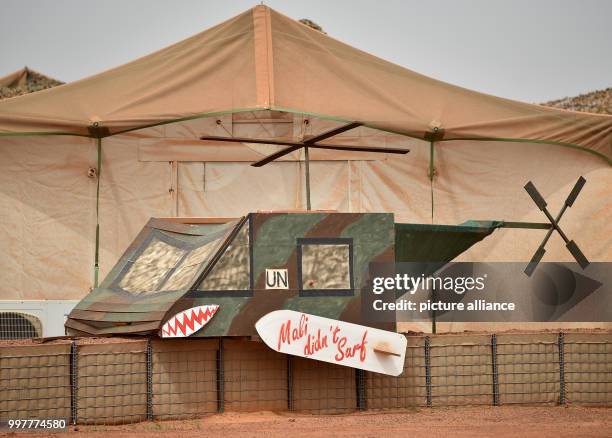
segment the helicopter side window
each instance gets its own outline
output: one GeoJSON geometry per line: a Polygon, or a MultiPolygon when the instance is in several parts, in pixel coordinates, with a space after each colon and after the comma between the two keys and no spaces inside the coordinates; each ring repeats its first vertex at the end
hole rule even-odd
{"type": "Polygon", "coordinates": [[[298,276],[301,296],[342,296],[353,295],[353,241],[349,238],[303,238],[298,240],[297,256],[298,268],[298,276]]]}
{"type": "Polygon", "coordinates": [[[251,294],[250,289],[250,263],[249,240],[249,224],[245,223],[221,256],[211,271],[200,284],[197,289],[208,294],[227,296],[248,296],[251,294]]]}

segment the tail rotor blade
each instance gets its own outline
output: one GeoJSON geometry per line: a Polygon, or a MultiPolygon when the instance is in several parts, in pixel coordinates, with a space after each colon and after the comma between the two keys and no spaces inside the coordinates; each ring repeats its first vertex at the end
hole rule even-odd
{"type": "Polygon", "coordinates": [[[584,177],[580,176],[571,192],[565,202],[565,203],[568,207],[572,207],[572,206],[583,187],[586,182],[586,180],[584,177]]]}
{"type": "Polygon", "coordinates": [[[545,249],[540,247],[535,253],[523,272],[528,276],[531,276],[534,271],[546,252],[545,249]]]}
{"type": "Polygon", "coordinates": [[[585,178],[580,176],[573,187],[556,219],[552,217],[546,208],[547,203],[538,191],[533,183],[530,180],[524,187],[527,192],[537,206],[547,216],[553,227],[548,232],[542,243],[526,267],[524,271],[527,276],[531,276],[538,264],[546,253],[544,248],[553,230],[556,230],[566,243],[566,248],[572,255],[581,268],[585,269],[590,263],[578,246],[573,240],[569,240],[558,224],[558,223],[566,209],[572,206],[576,200],[586,182],[585,178]]]}
{"type": "Polygon", "coordinates": [[[524,186],[524,187],[527,192],[538,207],[540,210],[544,210],[546,208],[547,204],[543,197],[541,195],[536,188],[534,184],[530,181],[524,186]]]}
{"type": "Polygon", "coordinates": [[[583,253],[581,251],[575,242],[572,240],[566,244],[566,247],[575,259],[582,269],[585,269],[590,263],[583,253]]]}

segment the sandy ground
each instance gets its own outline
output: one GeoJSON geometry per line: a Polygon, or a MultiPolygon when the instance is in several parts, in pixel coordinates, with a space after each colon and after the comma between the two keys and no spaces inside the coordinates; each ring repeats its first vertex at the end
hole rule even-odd
{"type": "Polygon", "coordinates": [[[493,437],[497,438],[512,437],[612,437],[612,408],[562,407],[522,407],[503,406],[501,407],[436,408],[394,412],[374,413],[370,412],[328,416],[318,415],[281,414],[269,412],[249,413],[229,413],[191,420],[149,422],[117,426],[83,426],[71,427],[69,431],[60,433],[0,433],[2,437],[44,436],[76,438],[81,437],[98,437],[129,438],[141,436],[162,438],[177,436],[181,438],[200,437],[279,437],[283,436],[302,437],[385,437],[389,436],[440,437],[493,437]]]}

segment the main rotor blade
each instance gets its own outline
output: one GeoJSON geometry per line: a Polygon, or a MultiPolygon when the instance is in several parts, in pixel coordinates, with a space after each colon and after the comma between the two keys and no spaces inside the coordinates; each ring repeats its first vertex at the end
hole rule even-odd
{"type": "Polygon", "coordinates": [[[357,122],[353,122],[343,126],[338,127],[322,133],[318,135],[309,137],[305,137],[304,143],[311,144],[324,140],[339,134],[346,131],[350,130],[362,125],[362,124],[357,122]]]}
{"type": "Polygon", "coordinates": [[[298,145],[293,145],[279,151],[266,157],[261,160],[251,164],[251,166],[256,167],[260,167],[283,156],[293,152],[303,147],[303,144],[296,144],[298,145]]]}
{"type": "Polygon", "coordinates": [[[291,141],[287,141],[268,139],[258,139],[239,137],[226,137],[204,136],[199,139],[201,140],[239,143],[246,143],[265,144],[302,147],[307,146],[314,148],[324,149],[339,150],[353,151],[372,152],[389,153],[404,154],[409,152],[409,149],[385,148],[379,148],[355,146],[318,144],[306,143],[291,141]]]}
{"type": "Polygon", "coordinates": [[[261,160],[251,164],[254,167],[260,167],[283,156],[293,152],[302,147],[307,147],[315,149],[338,150],[356,152],[381,153],[402,154],[406,154],[410,152],[410,149],[385,148],[362,147],[356,146],[334,145],[309,144],[296,144],[268,156],[261,160]]]}
{"type": "Polygon", "coordinates": [[[565,202],[565,203],[568,207],[572,206],[583,187],[586,182],[586,180],[584,177],[580,176],[571,192],[565,202]]]}
{"type": "Polygon", "coordinates": [[[236,143],[244,143],[265,144],[287,146],[287,147],[264,158],[252,164],[255,167],[260,167],[283,156],[293,152],[303,147],[308,147],[320,149],[337,150],[360,152],[380,153],[403,154],[410,152],[410,149],[388,148],[389,147],[381,148],[343,145],[332,145],[311,143],[314,140],[328,138],[337,134],[361,125],[358,123],[352,123],[311,138],[303,142],[286,141],[269,139],[260,139],[240,137],[232,137],[204,136],[200,137],[201,140],[236,143]]]}
{"type": "Polygon", "coordinates": [[[360,152],[386,153],[397,154],[406,154],[410,152],[410,149],[387,148],[381,148],[367,147],[355,146],[333,145],[309,144],[308,147],[315,149],[321,149],[338,150],[360,152]]]}
{"type": "Polygon", "coordinates": [[[268,139],[259,139],[240,137],[226,137],[208,136],[204,136],[199,139],[204,140],[225,142],[244,143],[267,144],[277,145],[292,146],[298,146],[298,144],[302,148],[303,144],[299,142],[268,139]]]}

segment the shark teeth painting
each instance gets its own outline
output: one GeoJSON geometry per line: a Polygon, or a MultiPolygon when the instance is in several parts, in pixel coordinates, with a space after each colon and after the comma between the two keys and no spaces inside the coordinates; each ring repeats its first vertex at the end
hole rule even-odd
{"type": "Polygon", "coordinates": [[[172,317],[162,326],[161,333],[161,338],[177,338],[188,337],[198,331],[209,322],[219,309],[219,305],[204,305],[190,308],[180,312],[172,317]]]}

